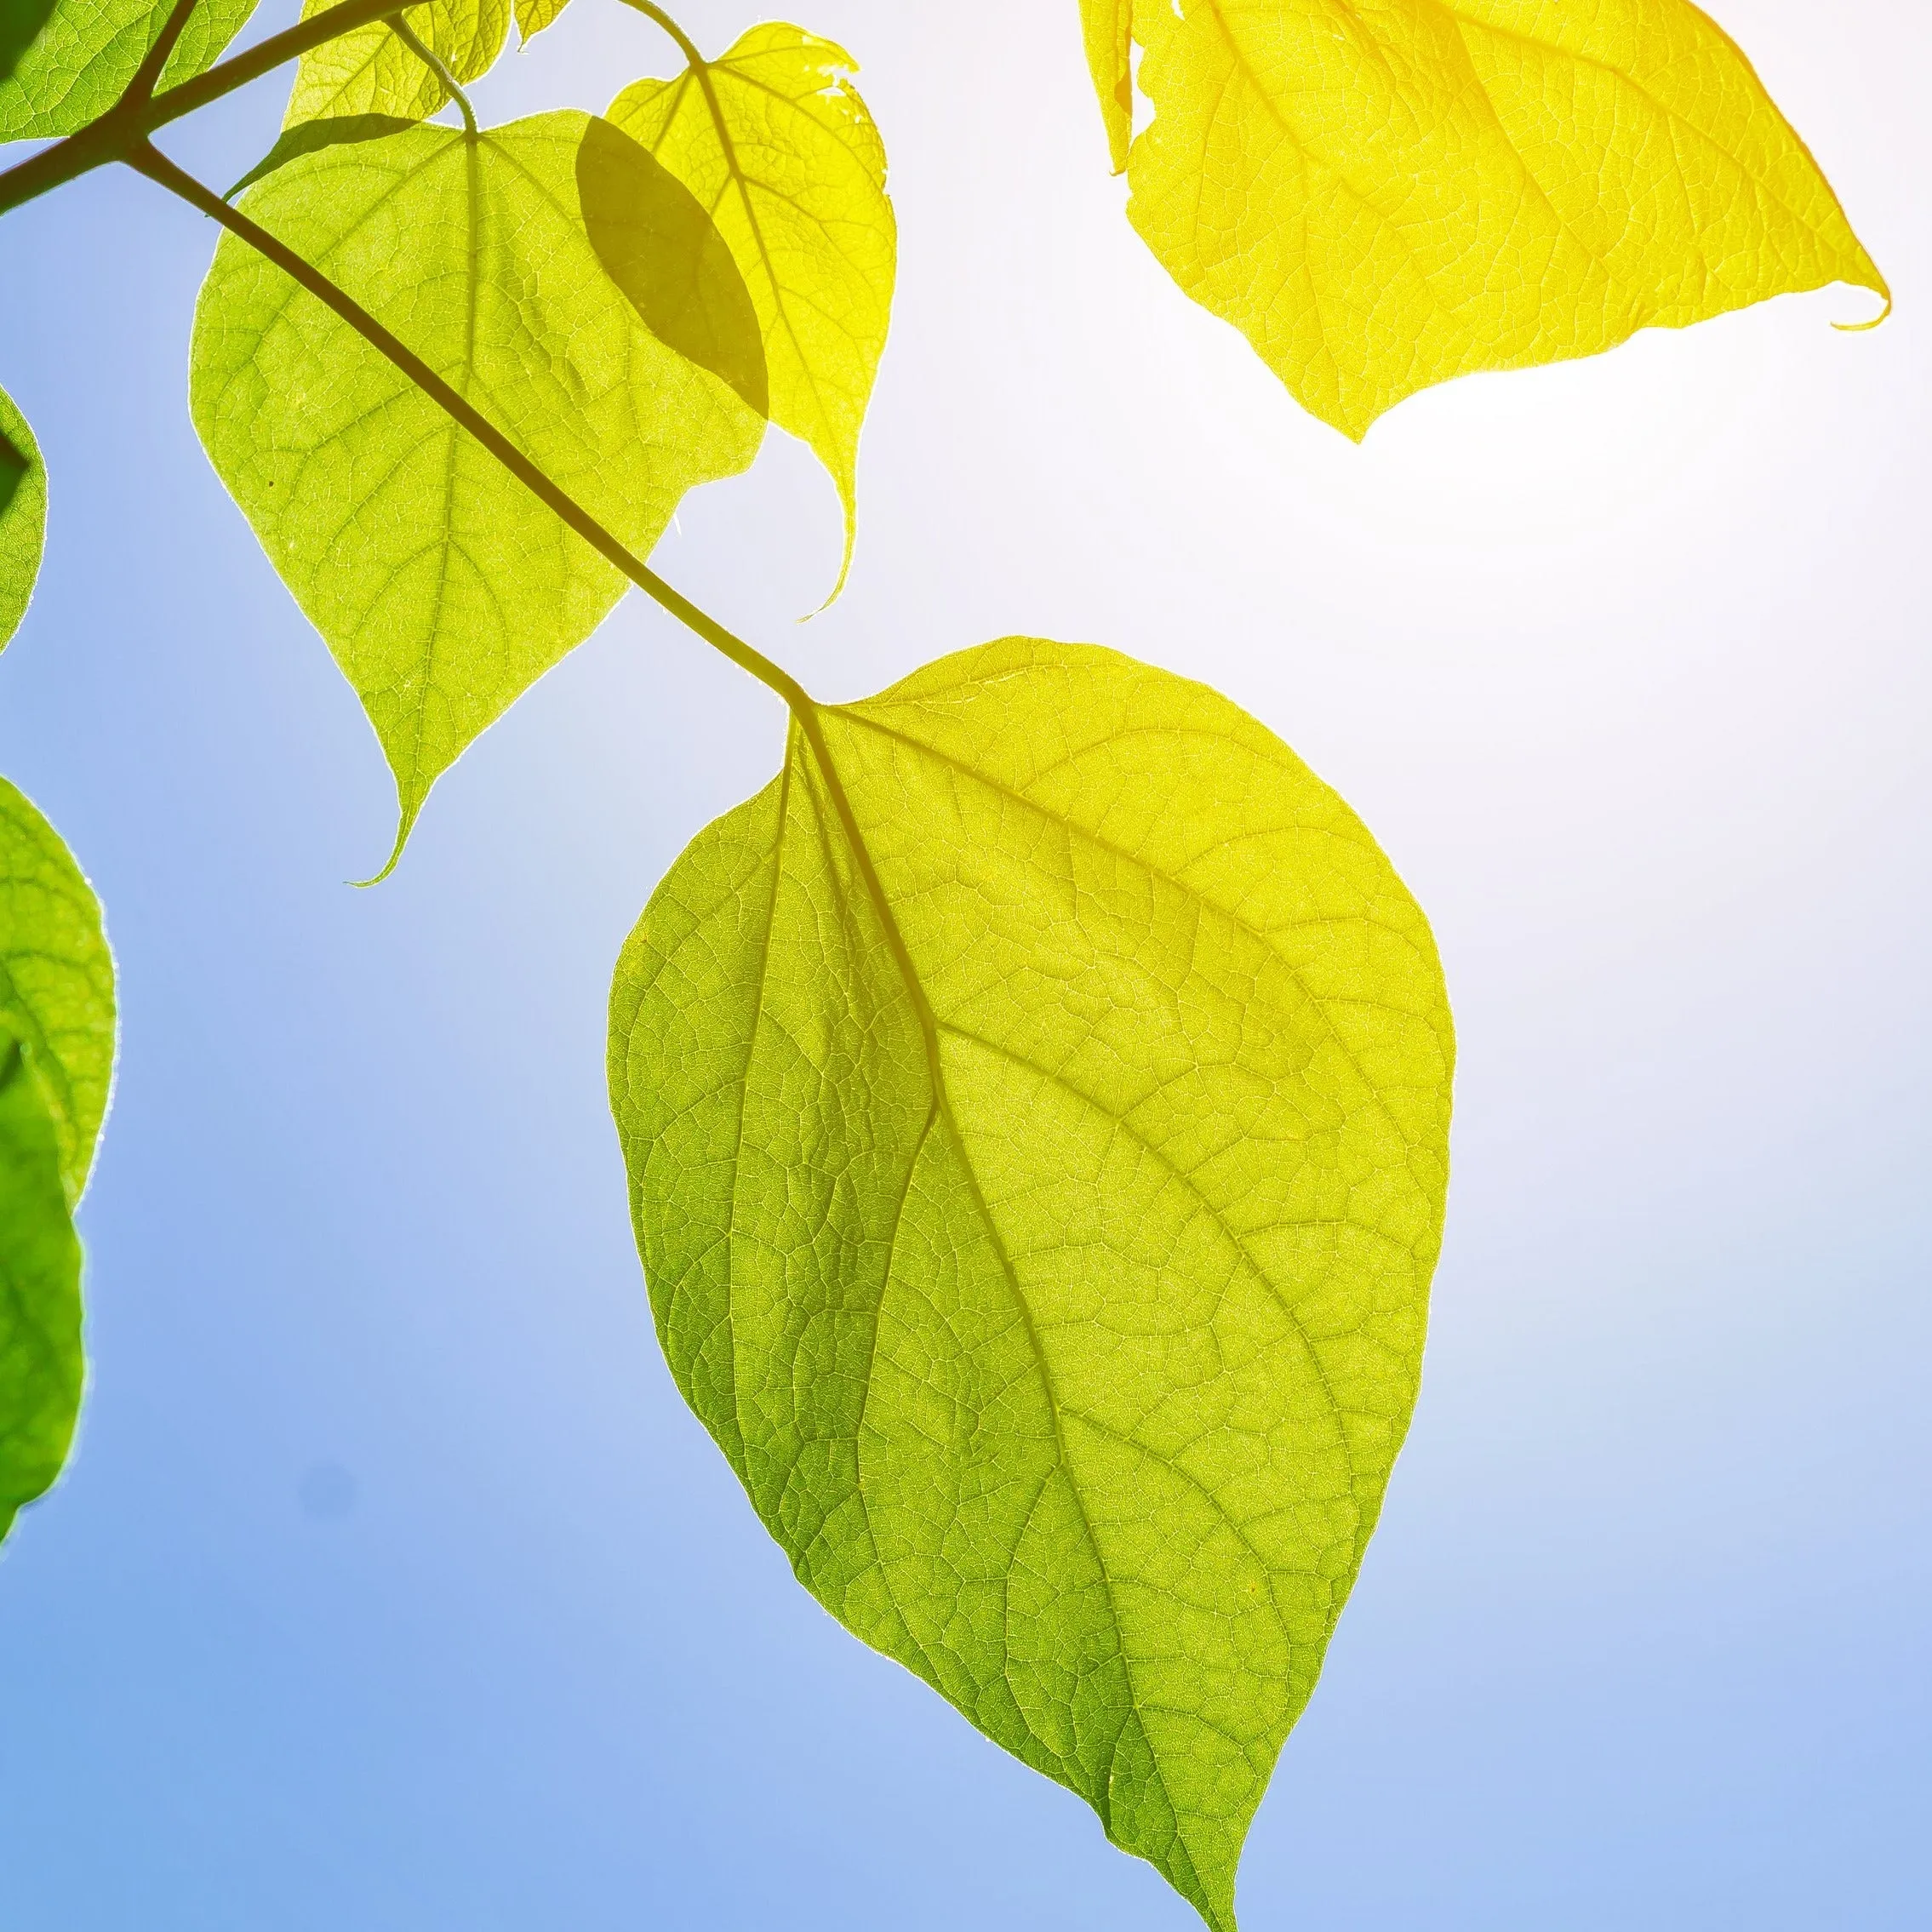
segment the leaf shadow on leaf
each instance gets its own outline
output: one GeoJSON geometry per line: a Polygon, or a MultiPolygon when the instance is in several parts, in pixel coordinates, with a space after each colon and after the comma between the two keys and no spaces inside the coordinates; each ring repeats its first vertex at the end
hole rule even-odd
{"type": "Polygon", "coordinates": [[[29,460],[14,443],[3,430],[0,430],[0,517],[4,516],[31,466],[29,460]]]}
{"type": "Polygon", "coordinates": [[[262,159],[229,189],[223,198],[230,202],[250,186],[301,156],[334,146],[358,143],[409,130],[417,123],[402,117],[374,113],[320,119],[285,130],[262,159]]]}
{"type": "Polygon", "coordinates": [[[606,120],[592,117],[577,154],[576,174],[582,215],[591,243],[608,274],[657,339],[725,382],[761,418],[769,414],[769,384],[761,327],[753,300],[724,238],[697,198],[643,147],[606,120]]]}
{"type": "Polygon", "coordinates": [[[36,40],[54,11],[54,0],[0,0],[0,81],[12,76],[20,61],[36,40]]]}

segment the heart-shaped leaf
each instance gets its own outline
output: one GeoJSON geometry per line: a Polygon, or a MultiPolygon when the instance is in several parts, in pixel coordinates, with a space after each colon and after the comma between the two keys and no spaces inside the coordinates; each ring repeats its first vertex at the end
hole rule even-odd
{"type": "Polygon", "coordinates": [[[1216,1929],[1230,1928],[1240,1844],[1354,1579],[1413,1406],[1443,1205],[1453,1043],[1440,969],[1425,919],[1359,820],[1267,730],[1209,689],[1100,649],[1015,638],[939,661],[874,700],[802,715],[779,779],[694,840],[654,897],[619,962],[612,994],[610,1083],[653,1310],[672,1371],[807,1587],[851,1630],[916,1672],[1008,1750],[1089,1798],[1116,1843],[1151,1860],[1216,1929]]]}
{"type": "MultiPolygon", "coordinates": [[[[242,242],[223,237],[196,312],[191,392],[193,417],[213,463],[366,706],[397,780],[399,850],[436,777],[528,686],[588,635],[626,589],[625,578],[344,322],[242,242]]],[[[750,465],[764,426],[726,382],[657,339],[600,263],[579,206],[578,158],[590,117],[561,111],[481,134],[427,128],[298,157],[248,192],[247,212],[374,313],[635,553],[648,555],[686,490],[750,465]]]]}

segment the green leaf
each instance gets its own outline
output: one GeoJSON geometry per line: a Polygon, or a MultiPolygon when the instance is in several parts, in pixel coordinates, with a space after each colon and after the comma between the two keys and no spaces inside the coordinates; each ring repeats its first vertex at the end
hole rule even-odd
{"type": "Polygon", "coordinates": [[[81,1336],[81,1254],[61,1183],[54,1121],[33,1068],[17,1042],[0,1041],[0,1538],[9,1531],[19,1509],[44,1494],[56,1479],[71,1443],[85,1375],[81,1336]]]}
{"type": "Polygon", "coordinates": [[[637,143],[605,120],[592,119],[577,154],[577,183],[587,234],[607,272],[658,339],[726,382],[757,415],[769,414],[769,380],[759,318],[740,272],[718,230],[690,191],[637,143]]]}
{"type": "Polygon", "coordinates": [[[1413,1406],[1443,1204],[1453,1046],[1446,997],[1426,922],[1358,820],[1268,731],[1211,690],[1100,649],[1013,638],[939,661],[878,697],[795,722],[781,777],[699,836],[660,886],[620,959],[612,992],[610,1085],[654,1317],[672,1372],[808,1588],[851,1630],[922,1677],[1006,1749],[1089,1800],[1115,1843],[1152,1861],[1216,1929],[1229,1929],[1241,1841],[1353,1580],[1413,1406]]]}
{"type": "MultiPolygon", "coordinates": [[[[224,236],[197,307],[191,387],[192,415],[212,462],[367,708],[398,786],[400,847],[437,775],[529,685],[591,633],[626,588],[622,577],[349,327],[238,240],[224,236]]],[[[247,211],[384,322],[634,552],[648,554],[688,489],[748,466],[764,426],[723,382],[657,340],[604,272],[584,231],[575,169],[590,117],[563,111],[519,122],[476,138],[433,127],[301,157],[248,192],[247,211]]]]}
{"type": "MultiPolygon", "coordinates": [[[[1887,295],[1885,281],[1853,233],[1827,182],[1735,43],[1689,0],[1606,0],[1563,7],[1536,0],[1418,0],[1369,8],[1340,0],[1145,0],[1132,8],[1132,34],[1146,51],[1137,77],[1156,117],[1131,147],[1129,219],[1184,290],[1241,330],[1306,408],[1357,439],[1380,414],[1418,389],[1475,370],[1521,367],[1601,352],[1647,326],[1683,326],[1774,295],[1842,281],[1887,295]]],[[[1091,49],[1129,0],[1083,0],[1091,49]]]]}
{"type": "Polygon", "coordinates": [[[649,150],[705,205],[731,249],[758,312],[769,373],[771,420],[807,442],[834,479],[845,514],[845,545],[834,598],[845,582],[855,535],[855,475],[859,437],[888,329],[896,262],[896,226],[885,185],[884,146],[850,77],[856,66],[841,48],[789,25],[754,26],[722,59],[689,69],[674,81],[641,80],[620,93],[608,117],[649,150]]]}
{"type": "Polygon", "coordinates": [[[300,157],[335,146],[352,145],[408,130],[415,122],[399,117],[369,113],[307,122],[283,130],[264,158],[230,189],[224,198],[231,201],[248,188],[300,157]]]}
{"type": "Polygon", "coordinates": [[[534,35],[552,25],[568,3],[568,0],[516,0],[515,11],[520,45],[526,45],[534,35]]]}
{"type": "Polygon", "coordinates": [[[10,77],[50,17],[55,0],[0,0],[0,82],[10,77]]]}
{"type": "Polygon", "coordinates": [[[45,470],[30,426],[3,390],[0,390],[0,649],[10,640],[25,615],[37,576],[43,548],[47,494],[45,470]]]}
{"type": "MultiPolygon", "coordinates": [[[[432,114],[445,103],[446,93],[440,79],[386,23],[378,22],[324,43],[301,56],[283,124],[290,129],[306,122],[381,114],[414,123],[432,114]]],[[[428,0],[428,3],[410,7],[403,16],[417,36],[439,56],[459,83],[475,80],[489,71],[504,48],[509,21],[509,0],[428,0]]],[[[338,0],[305,0],[305,20],[335,3],[338,0]]]]}
{"type": "Polygon", "coordinates": [[[66,1198],[77,1203],[84,1188],[111,1089],[117,1026],[114,969],[96,896],[63,841],[28,798],[0,778],[0,1032],[26,1049],[53,1124],[66,1198]]]}
{"type": "MultiPolygon", "coordinates": [[[[173,10],[174,0],[58,0],[9,77],[0,80],[0,141],[72,133],[108,110],[124,92],[173,10]]],[[[161,87],[176,86],[210,66],[253,12],[254,0],[199,0],[163,72],[161,87]]]]}

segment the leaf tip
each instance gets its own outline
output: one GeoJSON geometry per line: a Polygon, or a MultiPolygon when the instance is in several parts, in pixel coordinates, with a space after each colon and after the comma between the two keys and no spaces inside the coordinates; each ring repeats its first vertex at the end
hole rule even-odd
{"type": "Polygon", "coordinates": [[[1831,325],[1833,329],[1843,333],[1863,333],[1877,329],[1890,318],[1894,310],[1895,298],[1882,280],[1872,286],[1872,291],[1882,297],[1883,306],[1878,314],[1862,322],[1849,323],[1834,321],[1831,325]]]}

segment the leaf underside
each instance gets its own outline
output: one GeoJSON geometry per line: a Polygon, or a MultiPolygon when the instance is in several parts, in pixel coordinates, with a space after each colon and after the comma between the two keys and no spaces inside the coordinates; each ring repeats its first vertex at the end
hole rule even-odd
{"type": "Polygon", "coordinates": [[[0,1035],[26,1048],[54,1133],[61,1177],[69,1202],[77,1202],[83,1191],[111,1089],[117,1028],[114,967],[96,896],[62,839],[30,800],[10,783],[0,778],[0,1035]]]}
{"type": "Polygon", "coordinates": [[[80,1251],[61,1180],[54,1126],[35,1072],[17,1042],[0,1039],[0,1539],[9,1534],[19,1509],[44,1494],[56,1478],[71,1446],[84,1377],[81,1337],[80,1251]]]}
{"type": "Polygon", "coordinates": [[[0,390],[0,648],[10,640],[26,614],[37,580],[43,548],[46,509],[46,474],[30,426],[3,390],[0,390]]]}
{"type": "MultiPolygon", "coordinates": [[[[622,595],[626,580],[386,359],[294,282],[232,237],[223,237],[197,310],[190,386],[194,420],[214,466],[365,706],[396,779],[400,809],[397,853],[436,777],[528,686],[586,637],[622,595]]],[[[371,311],[635,553],[648,555],[687,489],[750,465],[764,426],[724,382],[656,339],[599,263],[579,206],[578,159],[590,117],[562,111],[487,131],[472,143],[455,131],[430,127],[299,157],[248,192],[246,210],[371,311]]]]}
{"type": "MultiPolygon", "coordinates": [[[[1131,9],[1132,37],[1145,50],[1137,80],[1155,116],[1131,146],[1129,220],[1184,290],[1239,329],[1306,408],[1354,438],[1404,396],[1460,374],[1573,358],[1612,347],[1645,326],[1683,326],[1775,295],[1842,282],[1889,295],[1824,177],[1735,43],[1689,0],[1611,0],[1568,7],[1538,0],[1402,0],[1370,9],[1337,0],[1142,0],[1131,9]]],[[[1129,54],[1116,27],[1126,0],[1083,0],[1089,47],[1111,136],[1117,141],[1129,54]]]]}
{"type": "MultiPolygon", "coordinates": [[[[377,115],[417,122],[438,111],[448,96],[439,77],[384,22],[378,22],[312,49],[299,62],[283,125],[289,129],[311,121],[377,115]]],[[[438,55],[459,84],[473,81],[488,71],[502,51],[510,22],[509,0],[430,0],[408,9],[402,16],[418,37],[438,55]]],[[[305,0],[304,19],[324,10],[338,0],[305,0]]]]}
{"type": "MultiPolygon", "coordinates": [[[[20,54],[11,74],[0,80],[0,141],[71,134],[106,111],[123,94],[174,9],[174,0],[56,0],[36,36],[20,54]]],[[[162,73],[161,87],[177,86],[211,66],[252,13],[255,0],[199,0],[162,73]]]]}
{"type": "Polygon", "coordinates": [[[844,50],[797,27],[777,22],[751,28],[722,58],[670,81],[643,79],[622,91],[607,115],[653,155],[702,203],[733,253],[755,306],[763,334],[771,420],[809,444],[835,482],[844,513],[845,542],[835,598],[849,569],[856,526],[856,459],[860,432],[887,334],[896,266],[896,221],[885,188],[885,150],[869,112],[849,78],[856,66],[844,50]]]}
{"type": "Polygon", "coordinates": [[[654,1318],[672,1372],[808,1588],[851,1630],[924,1678],[1000,1745],[1090,1801],[1116,1843],[1152,1861],[1216,1929],[1230,1928],[1240,1843],[1353,1580],[1414,1402],[1445,1187],[1452,1034],[1437,957],[1424,918],[1359,821],[1268,731],[1208,689],[1095,648],[1011,639],[941,660],[872,700],[818,712],[818,744],[795,723],[780,778],[699,836],[662,883],[624,951],[613,983],[610,1084],[654,1318]]]}

